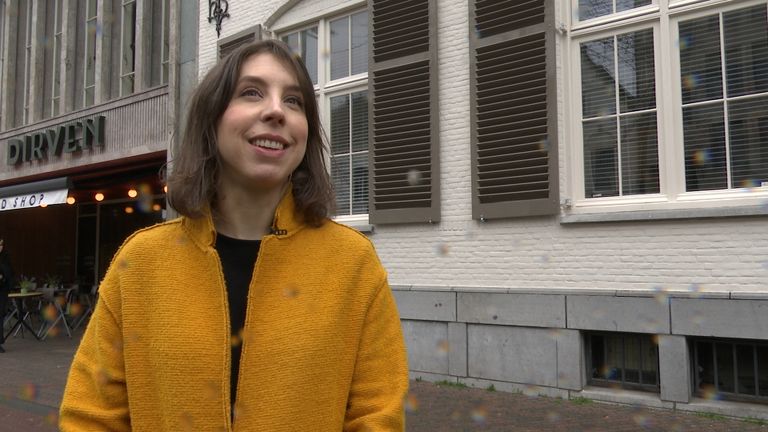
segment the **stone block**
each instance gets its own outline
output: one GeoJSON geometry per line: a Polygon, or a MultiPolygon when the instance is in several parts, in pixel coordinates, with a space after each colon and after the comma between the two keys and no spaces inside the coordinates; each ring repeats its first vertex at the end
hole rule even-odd
{"type": "Polygon", "coordinates": [[[568,295],[567,300],[567,318],[568,328],[577,329],[640,333],[670,333],[668,298],[659,299],[655,298],[631,297],[575,296],[568,295]]]}
{"type": "Polygon", "coordinates": [[[659,356],[660,396],[662,400],[667,401],[680,402],[689,403],[691,395],[691,387],[689,351],[687,345],[686,338],[682,336],[666,335],[659,335],[659,356]]]}
{"type": "Polygon", "coordinates": [[[403,320],[401,322],[406,345],[410,370],[438,374],[449,374],[449,362],[448,351],[449,347],[448,336],[448,323],[413,321],[403,320]]]}
{"type": "Polygon", "coordinates": [[[463,292],[458,294],[458,321],[473,323],[535,327],[549,327],[560,328],[565,327],[565,296],[561,295],[508,294],[484,293],[469,293],[463,292]]]}
{"type": "Polygon", "coordinates": [[[416,291],[399,291],[393,291],[400,315],[402,319],[424,320],[437,321],[456,321],[456,293],[450,292],[416,291]]]}
{"type": "Polygon", "coordinates": [[[672,333],[680,335],[703,336],[755,339],[768,339],[768,300],[731,300],[709,299],[671,299],[672,311],[672,333]]]}
{"type": "Polygon", "coordinates": [[[468,373],[470,377],[477,378],[553,387],[557,386],[557,341],[549,330],[532,328],[497,326],[468,324],[468,373]]]}

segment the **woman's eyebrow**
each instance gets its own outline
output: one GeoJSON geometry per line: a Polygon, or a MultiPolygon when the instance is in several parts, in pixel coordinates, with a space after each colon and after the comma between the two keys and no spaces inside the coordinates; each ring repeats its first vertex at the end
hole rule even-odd
{"type": "MultiPolygon", "coordinates": [[[[238,81],[238,86],[246,84],[253,84],[261,86],[266,86],[267,82],[262,78],[258,76],[251,75],[247,75],[241,77],[238,81]]],[[[285,90],[289,92],[295,92],[303,95],[300,85],[290,85],[285,87],[285,90]]]]}

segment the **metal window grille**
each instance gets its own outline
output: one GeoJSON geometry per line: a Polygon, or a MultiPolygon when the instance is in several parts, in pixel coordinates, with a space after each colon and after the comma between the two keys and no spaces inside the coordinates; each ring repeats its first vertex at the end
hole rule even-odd
{"type": "Polygon", "coordinates": [[[617,387],[654,392],[659,392],[659,361],[657,340],[653,335],[624,333],[586,333],[587,357],[587,373],[589,385],[617,387]]]}
{"type": "Polygon", "coordinates": [[[698,396],[709,398],[718,398],[768,403],[768,341],[709,339],[695,339],[692,344],[693,379],[694,393],[698,396]]]}

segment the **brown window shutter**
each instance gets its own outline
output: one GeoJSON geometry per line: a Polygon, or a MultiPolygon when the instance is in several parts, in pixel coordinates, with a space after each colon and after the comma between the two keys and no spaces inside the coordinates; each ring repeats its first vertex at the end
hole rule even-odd
{"type": "Polygon", "coordinates": [[[237,48],[243,45],[256,41],[262,40],[261,25],[259,24],[218,41],[218,55],[219,59],[222,59],[237,48]]]}
{"type": "Polygon", "coordinates": [[[484,219],[556,214],[558,210],[557,173],[556,104],[554,30],[554,0],[470,0],[471,134],[473,218],[484,219]]]}
{"type": "Polygon", "coordinates": [[[369,84],[372,97],[369,107],[370,178],[369,215],[370,223],[395,223],[436,222],[440,219],[439,194],[439,173],[436,35],[436,0],[369,0],[370,39],[369,60],[369,84]]]}

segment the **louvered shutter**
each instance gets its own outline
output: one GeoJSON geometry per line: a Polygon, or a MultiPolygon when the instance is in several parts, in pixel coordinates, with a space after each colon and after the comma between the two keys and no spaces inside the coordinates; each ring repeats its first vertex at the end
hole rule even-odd
{"type": "Polygon", "coordinates": [[[558,212],[557,175],[556,102],[554,32],[554,0],[470,0],[471,132],[473,219],[481,219],[552,214],[558,212]]]}
{"type": "Polygon", "coordinates": [[[439,171],[436,36],[436,0],[369,0],[369,16],[371,33],[369,49],[369,83],[372,98],[369,107],[370,178],[369,215],[371,223],[435,222],[439,220],[439,171]]]}
{"type": "Polygon", "coordinates": [[[262,40],[261,24],[242,31],[228,37],[222,39],[217,43],[219,59],[222,59],[239,47],[253,42],[262,40]]]}

